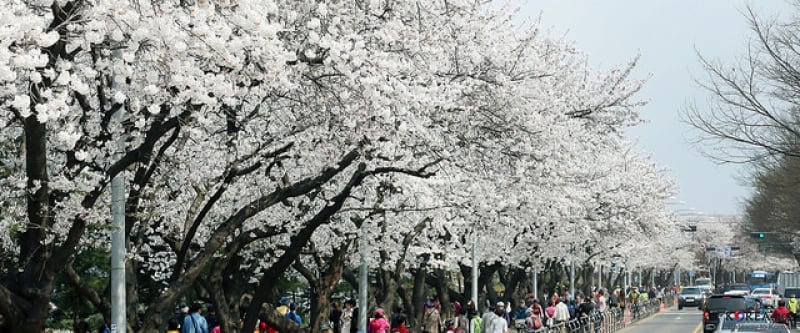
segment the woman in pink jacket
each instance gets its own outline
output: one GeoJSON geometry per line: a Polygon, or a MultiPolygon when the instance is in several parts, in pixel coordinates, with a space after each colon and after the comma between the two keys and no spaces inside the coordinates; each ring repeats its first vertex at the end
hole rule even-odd
{"type": "Polygon", "coordinates": [[[388,321],[384,315],[384,311],[380,308],[375,309],[375,317],[370,321],[369,328],[369,333],[388,333],[390,326],[388,321]]]}

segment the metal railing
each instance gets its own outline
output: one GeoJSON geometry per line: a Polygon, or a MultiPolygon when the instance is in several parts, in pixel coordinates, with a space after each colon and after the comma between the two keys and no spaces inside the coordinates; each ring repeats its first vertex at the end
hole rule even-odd
{"type": "MultiPolygon", "coordinates": [[[[640,302],[634,306],[628,303],[629,309],[615,308],[610,308],[606,311],[601,313],[596,313],[590,316],[573,319],[567,322],[555,324],[550,327],[545,327],[535,330],[519,331],[519,333],[609,333],[618,331],[635,322],[648,317],[660,311],[661,303],[657,300],[649,300],[644,302],[640,302]],[[632,317],[628,323],[625,319],[626,312],[632,317]]],[[[670,304],[675,301],[669,297],[665,298],[666,304],[670,304]]]]}

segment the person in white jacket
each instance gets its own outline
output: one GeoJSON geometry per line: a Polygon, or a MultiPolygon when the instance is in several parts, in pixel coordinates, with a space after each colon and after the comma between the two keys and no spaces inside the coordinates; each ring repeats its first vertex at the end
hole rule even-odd
{"type": "Polygon", "coordinates": [[[564,299],[559,298],[555,308],[555,312],[554,321],[555,325],[561,325],[563,331],[566,325],[570,318],[569,310],[567,305],[564,299]]]}

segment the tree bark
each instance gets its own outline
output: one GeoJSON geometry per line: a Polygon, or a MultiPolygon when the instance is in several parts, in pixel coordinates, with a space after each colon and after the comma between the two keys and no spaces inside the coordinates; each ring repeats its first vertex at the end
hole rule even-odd
{"type": "Polygon", "coordinates": [[[414,318],[418,332],[421,330],[422,319],[424,314],[422,305],[426,302],[427,298],[426,285],[427,265],[423,262],[418,269],[416,269],[414,276],[414,283],[412,301],[414,305],[413,309],[409,309],[409,317],[414,318]]]}

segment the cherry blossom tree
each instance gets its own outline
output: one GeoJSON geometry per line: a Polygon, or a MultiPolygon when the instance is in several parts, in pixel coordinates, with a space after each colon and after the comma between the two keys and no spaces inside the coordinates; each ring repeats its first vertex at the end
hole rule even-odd
{"type": "MultiPolygon", "coordinates": [[[[631,150],[622,138],[624,129],[638,122],[634,95],[644,82],[628,78],[635,62],[606,71],[593,71],[572,44],[543,35],[534,23],[519,31],[509,8],[465,1],[393,2],[389,1],[160,1],[11,1],[0,4],[0,17],[9,24],[0,30],[0,135],[19,148],[2,156],[2,227],[9,231],[2,240],[4,282],[0,287],[0,313],[4,332],[38,332],[42,327],[55,276],[64,272],[81,285],[68,263],[85,248],[105,247],[109,211],[108,180],[119,175],[129,180],[125,212],[129,251],[129,318],[134,318],[136,300],[147,306],[145,330],[159,330],[176,302],[191,292],[216,303],[227,330],[234,330],[244,282],[253,291],[243,330],[253,326],[276,281],[292,267],[317,285],[322,299],[364,246],[352,246],[357,235],[370,241],[370,265],[381,268],[387,284],[397,289],[404,270],[460,271],[475,229],[479,232],[478,255],[484,265],[499,263],[515,269],[548,258],[589,261],[627,249],[614,243],[622,232],[654,237],[666,227],[661,202],[672,190],[662,171],[631,150]],[[579,249],[587,239],[612,248],[579,249]],[[161,286],[147,291],[136,286],[139,279],[161,286]],[[117,156],[116,140],[124,141],[124,151],[117,156]],[[308,272],[321,271],[319,280],[308,272]]],[[[268,321],[285,333],[297,330],[269,312],[268,321]]],[[[104,302],[97,291],[82,289],[99,306],[104,302]]]]}
{"type": "MultiPolygon", "coordinates": [[[[446,111],[474,113],[469,123],[460,123],[442,116],[438,119],[462,132],[452,147],[466,147],[452,152],[450,158],[454,163],[453,172],[443,171],[450,179],[445,192],[436,196],[454,208],[451,213],[431,215],[430,226],[418,231],[393,223],[391,233],[402,238],[406,230],[414,230],[417,235],[409,248],[401,247],[399,254],[413,251],[411,256],[394,256],[395,260],[415,260],[401,267],[418,267],[422,264],[453,269],[468,261],[470,231],[473,225],[481,224],[480,233],[494,236],[480,240],[481,263],[501,262],[519,266],[534,256],[564,258],[563,244],[573,247],[583,244],[586,238],[597,234],[594,230],[607,230],[609,237],[591,238],[600,244],[619,240],[620,235],[645,233],[650,241],[669,227],[664,209],[663,200],[671,194],[671,185],[663,180],[665,173],[639,157],[620,158],[630,148],[617,140],[622,128],[636,122],[630,109],[640,104],[628,100],[638,85],[620,84],[630,70],[613,70],[607,77],[585,85],[592,89],[611,90],[619,95],[608,100],[596,100],[593,105],[581,100],[580,96],[599,94],[579,90],[578,109],[560,105],[565,90],[555,90],[553,98],[540,93],[537,87],[553,83],[540,78],[559,75],[554,81],[560,84],[574,72],[574,76],[586,77],[586,73],[568,66],[565,73],[548,74],[517,64],[519,73],[502,71],[514,66],[482,62],[484,73],[464,65],[459,70],[467,73],[478,71],[483,82],[499,77],[518,77],[517,81],[491,81],[492,89],[476,90],[465,96],[472,108],[446,111]],[[543,104],[562,106],[560,112],[513,115],[515,110],[531,110],[530,99],[543,104]],[[585,133],[587,145],[567,139],[580,136],[575,133],[585,133]],[[552,226],[543,235],[540,230],[545,225],[552,226]],[[532,229],[530,234],[520,233],[526,228],[532,229]],[[565,223],[576,225],[564,230],[565,223]],[[590,180],[595,187],[584,186],[590,180]],[[593,166],[598,161],[610,163],[593,166]],[[598,146],[609,149],[597,152],[598,146]],[[502,105],[491,104],[502,100],[502,105]]],[[[504,54],[546,49],[557,44],[550,40],[539,41],[533,32],[523,45],[504,54]]],[[[369,244],[376,244],[379,254],[394,251],[388,248],[403,243],[398,238],[388,241],[380,234],[369,244]]],[[[387,256],[369,256],[372,267],[386,265],[387,256]]],[[[571,253],[570,258],[586,260],[587,255],[612,255],[611,251],[585,254],[571,253]]],[[[553,63],[559,63],[566,55],[553,51],[553,63]]],[[[480,48],[494,50],[503,48],[500,44],[480,48]]],[[[506,56],[489,59],[522,59],[506,56]]],[[[548,57],[534,58],[547,64],[548,57]]],[[[421,216],[408,221],[424,221],[421,216]]],[[[580,63],[576,58],[565,63],[580,63]]],[[[416,226],[413,222],[404,226],[416,226]]]]}

